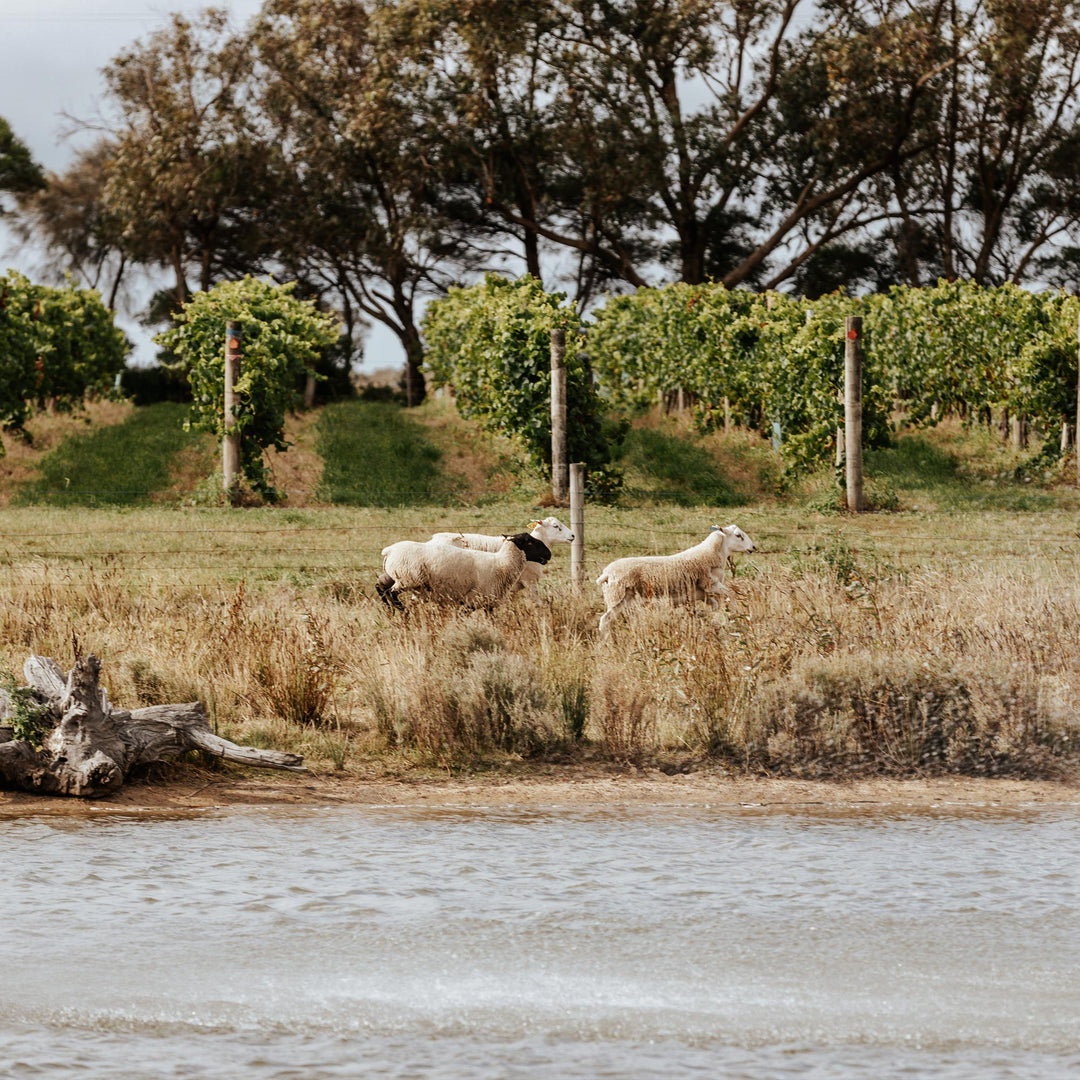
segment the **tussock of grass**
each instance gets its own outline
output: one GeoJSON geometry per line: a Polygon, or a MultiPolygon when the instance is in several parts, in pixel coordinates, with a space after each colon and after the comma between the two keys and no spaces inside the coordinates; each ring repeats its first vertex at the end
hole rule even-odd
{"type": "Polygon", "coordinates": [[[166,402],[134,410],[120,423],[68,437],[38,464],[39,477],[21,488],[14,499],[17,504],[42,504],[62,506],[142,505],[171,486],[171,465],[175,457],[201,441],[202,436],[182,430],[188,406],[166,402]]]}
{"type": "Polygon", "coordinates": [[[331,503],[356,506],[404,506],[426,504],[444,500],[449,486],[439,466],[441,454],[428,438],[425,429],[404,410],[390,403],[362,401],[344,401],[324,407],[317,423],[316,446],[325,464],[319,491],[320,497],[331,503]]]}

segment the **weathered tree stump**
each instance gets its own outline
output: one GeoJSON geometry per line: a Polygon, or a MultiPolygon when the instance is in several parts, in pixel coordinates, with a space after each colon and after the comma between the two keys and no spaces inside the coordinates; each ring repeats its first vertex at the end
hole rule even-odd
{"type": "Polygon", "coordinates": [[[88,797],[103,796],[119,788],[135,766],[162,761],[195,749],[246,765],[305,772],[300,755],[239,746],[215,735],[209,727],[203,705],[198,702],[154,706],[130,711],[113,709],[99,683],[100,661],[93,654],[79,659],[66,677],[58,664],[48,657],[30,656],[23,668],[34,706],[40,709],[43,722],[53,726],[38,746],[26,739],[15,739],[11,721],[17,704],[7,692],[0,689],[0,785],[31,792],[88,797]]]}

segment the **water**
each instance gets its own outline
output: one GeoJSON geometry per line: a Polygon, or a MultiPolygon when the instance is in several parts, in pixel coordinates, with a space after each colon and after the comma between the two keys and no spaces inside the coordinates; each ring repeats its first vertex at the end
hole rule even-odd
{"type": "Polygon", "coordinates": [[[0,819],[0,1074],[10,1077],[304,1079],[331,1077],[569,1080],[573,1078],[941,1078],[1074,1077],[1080,1074],[1080,821],[1075,811],[893,816],[744,810],[444,810],[367,807],[120,817],[0,819]]]}

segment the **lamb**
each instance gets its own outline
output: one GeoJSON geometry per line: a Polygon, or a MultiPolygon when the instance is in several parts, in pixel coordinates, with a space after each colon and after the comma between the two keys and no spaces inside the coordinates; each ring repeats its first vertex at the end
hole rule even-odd
{"type": "Polygon", "coordinates": [[[751,552],[756,550],[753,541],[734,524],[723,528],[713,525],[705,540],[693,547],[672,555],[627,557],[615,560],[606,566],[596,582],[602,590],[607,609],[600,620],[599,633],[604,636],[613,619],[636,597],[666,596],[677,602],[692,604],[699,599],[706,601],[712,609],[718,607],[717,595],[727,590],[723,583],[727,559],[733,552],[751,552]]]}
{"type": "MultiPolygon", "coordinates": [[[[432,535],[431,540],[472,549],[496,551],[502,542],[502,536],[472,533],[439,532],[432,535]]],[[[574,533],[556,517],[550,516],[530,523],[531,535],[550,548],[556,543],[571,543],[574,539],[574,533]]],[[[544,564],[529,557],[518,581],[513,591],[529,589],[532,596],[536,594],[536,586],[543,574],[544,564]]]]}
{"type": "Polygon", "coordinates": [[[469,549],[435,541],[421,542],[404,540],[390,545],[382,550],[384,572],[377,581],[376,590],[385,604],[398,610],[405,610],[397,594],[406,589],[426,593],[439,600],[459,602],[475,606],[490,606],[502,598],[515,585],[528,559],[544,564],[550,559],[550,549],[526,532],[502,538],[498,551],[492,552],[469,549]]]}

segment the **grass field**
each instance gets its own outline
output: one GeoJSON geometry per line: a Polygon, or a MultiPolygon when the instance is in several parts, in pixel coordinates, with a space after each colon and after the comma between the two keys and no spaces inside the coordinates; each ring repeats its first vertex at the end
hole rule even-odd
{"type": "MultiPolygon", "coordinates": [[[[407,619],[392,618],[372,594],[383,545],[441,530],[515,531],[549,508],[518,484],[502,494],[485,489],[482,506],[457,494],[429,505],[248,508],[141,506],[88,509],[42,505],[0,507],[0,654],[16,672],[28,652],[43,653],[70,667],[73,643],[102,657],[110,698],[122,707],[201,698],[221,731],[241,742],[302,751],[316,768],[370,775],[421,769],[554,768],[558,762],[598,760],[689,768],[705,760],[757,773],[810,775],[974,773],[1060,776],[1075,770],[1080,734],[1074,703],[1080,677],[1080,584],[1076,486],[1018,481],[1009,452],[946,429],[910,437],[886,454],[867,455],[873,483],[887,486],[898,511],[854,516],[827,512],[836,488],[826,475],[781,499],[768,492],[769,450],[743,434],[687,440],[675,501],[638,486],[622,505],[586,507],[586,587],[572,588],[567,549],[557,550],[537,602],[521,596],[488,613],[442,610],[416,603],[407,619]],[[734,521],[751,534],[761,550],[739,558],[729,598],[718,612],[645,604],[601,642],[595,632],[603,604],[592,579],[611,557],[678,550],[700,540],[710,524],[734,521]],[[715,497],[717,477],[733,492],[727,505],[715,497]]],[[[443,478],[452,492],[508,475],[503,449],[477,439],[484,451],[443,478]]],[[[675,466],[658,460],[679,431],[666,422],[637,444],[656,483],[674,484],[675,466]]],[[[417,418],[445,464],[461,434],[439,409],[417,418]]],[[[424,442],[423,430],[398,445],[397,456],[424,442]]]]}

